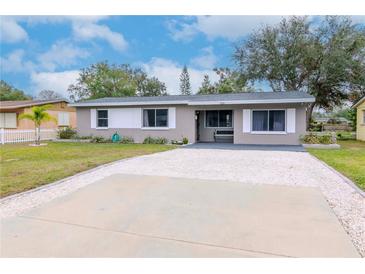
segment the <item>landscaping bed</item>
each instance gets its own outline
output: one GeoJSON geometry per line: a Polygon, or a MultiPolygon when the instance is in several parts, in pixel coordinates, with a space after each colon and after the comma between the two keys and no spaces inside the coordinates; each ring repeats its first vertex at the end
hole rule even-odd
{"type": "Polygon", "coordinates": [[[47,146],[37,147],[31,147],[27,144],[9,144],[1,146],[0,155],[1,164],[0,179],[1,183],[0,188],[0,197],[2,197],[27,190],[58,180],[95,167],[99,165],[121,159],[164,151],[175,148],[175,146],[169,145],[147,144],[121,144],[107,143],[103,144],[87,143],[63,143],[49,142],[47,146]]]}

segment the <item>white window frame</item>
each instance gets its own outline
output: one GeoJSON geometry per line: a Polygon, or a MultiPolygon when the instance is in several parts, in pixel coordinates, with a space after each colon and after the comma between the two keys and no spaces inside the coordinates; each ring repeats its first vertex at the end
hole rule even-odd
{"type": "Polygon", "coordinates": [[[168,130],[169,128],[169,108],[163,107],[151,107],[149,108],[142,108],[141,111],[141,122],[142,128],[140,129],[147,130],[168,130]],[[143,116],[144,110],[152,110],[150,109],[155,110],[155,123],[156,121],[156,110],[162,110],[160,109],[167,110],[167,126],[163,127],[145,127],[143,122],[143,116]]]}
{"type": "Polygon", "coordinates": [[[271,135],[283,135],[287,134],[287,113],[286,109],[252,109],[251,112],[251,134],[271,135]],[[269,127],[269,112],[272,111],[284,111],[285,123],[285,130],[283,131],[268,131],[270,130],[264,131],[253,131],[253,112],[255,111],[267,111],[268,113],[268,129],[269,127]]]}
{"type": "Polygon", "coordinates": [[[234,127],[234,110],[232,109],[222,109],[216,110],[218,109],[214,109],[210,110],[205,110],[204,113],[204,128],[220,129],[224,130],[222,129],[227,129],[227,130],[235,128],[234,127]],[[232,111],[232,126],[230,127],[219,127],[219,111],[228,111],[226,110],[231,111],[232,111]],[[207,111],[218,111],[218,127],[208,127],[206,123],[207,121],[207,111]]]}
{"type": "Polygon", "coordinates": [[[109,127],[109,118],[110,120],[109,114],[109,110],[107,109],[96,109],[96,129],[108,129],[109,127]],[[102,118],[100,119],[104,119],[108,121],[108,126],[106,127],[99,127],[98,124],[99,117],[98,116],[98,112],[101,111],[107,111],[107,114],[108,118],[102,118]]]}

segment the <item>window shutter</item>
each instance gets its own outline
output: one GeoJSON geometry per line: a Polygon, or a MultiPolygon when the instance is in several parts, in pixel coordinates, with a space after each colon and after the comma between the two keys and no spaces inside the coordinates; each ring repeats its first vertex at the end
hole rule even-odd
{"type": "Polygon", "coordinates": [[[16,113],[5,113],[5,128],[17,128],[17,120],[16,113]]]}
{"type": "Polygon", "coordinates": [[[287,109],[287,133],[295,133],[296,131],[296,109],[294,108],[289,108],[291,109],[287,109]]]}
{"type": "Polygon", "coordinates": [[[170,107],[168,110],[168,124],[169,128],[176,128],[176,108],[174,107],[170,107]]]}
{"type": "Polygon", "coordinates": [[[91,128],[96,128],[96,109],[90,109],[90,116],[91,128]]]}
{"type": "Polygon", "coordinates": [[[249,109],[243,109],[243,132],[245,133],[249,133],[251,130],[251,110],[249,109]]]}

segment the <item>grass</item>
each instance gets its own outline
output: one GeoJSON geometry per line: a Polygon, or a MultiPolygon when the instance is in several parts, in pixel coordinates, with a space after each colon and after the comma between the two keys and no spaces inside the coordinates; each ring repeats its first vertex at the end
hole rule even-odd
{"type": "Polygon", "coordinates": [[[338,142],[341,146],[342,149],[336,150],[307,149],[310,153],[326,163],[352,180],[363,190],[365,190],[365,142],[352,140],[347,141],[340,141],[338,142]]]}
{"type": "Polygon", "coordinates": [[[35,188],[95,167],[102,164],[125,158],[165,151],[175,148],[174,146],[168,145],[125,144],[114,144],[110,143],[106,144],[80,143],[55,143],[49,142],[47,146],[39,147],[31,147],[27,144],[9,144],[0,146],[0,159],[1,163],[0,176],[0,197],[6,196],[35,188]]]}

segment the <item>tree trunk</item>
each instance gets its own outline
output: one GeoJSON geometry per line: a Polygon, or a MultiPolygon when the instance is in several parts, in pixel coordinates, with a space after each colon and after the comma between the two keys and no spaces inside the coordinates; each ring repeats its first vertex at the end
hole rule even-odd
{"type": "Polygon", "coordinates": [[[310,122],[312,115],[315,105],[315,103],[311,103],[307,108],[306,117],[306,128],[307,132],[309,130],[310,122]]]}
{"type": "Polygon", "coordinates": [[[36,134],[35,137],[35,144],[38,145],[40,144],[40,129],[41,128],[37,127],[35,129],[36,134]]]}

